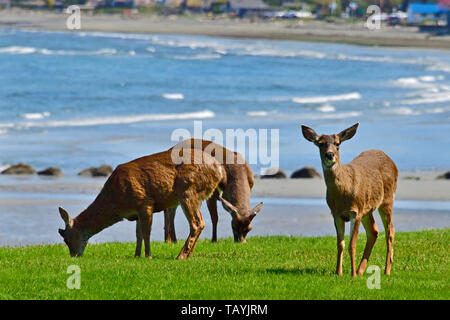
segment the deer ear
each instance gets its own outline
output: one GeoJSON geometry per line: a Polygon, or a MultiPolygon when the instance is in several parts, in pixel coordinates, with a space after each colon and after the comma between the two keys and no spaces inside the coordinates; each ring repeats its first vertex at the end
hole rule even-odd
{"type": "Polygon", "coordinates": [[[302,133],[305,139],[309,141],[314,143],[317,141],[318,137],[317,133],[312,129],[306,126],[302,125],[301,124],[302,133]]]}
{"type": "Polygon", "coordinates": [[[259,204],[252,209],[250,216],[250,221],[254,220],[253,219],[261,209],[263,205],[263,202],[260,202],[259,204]]]}
{"type": "Polygon", "coordinates": [[[69,215],[68,212],[61,207],[59,207],[59,209],[60,215],[63,220],[65,222],[66,228],[67,226],[71,227],[72,225],[72,220],[69,215]]]}
{"type": "Polygon", "coordinates": [[[228,211],[233,217],[237,217],[239,214],[238,209],[229,202],[220,196],[219,195],[219,199],[222,203],[222,204],[226,211],[228,211]]]}
{"type": "Polygon", "coordinates": [[[58,229],[59,234],[64,238],[65,238],[65,230],[61,229],[58,229]]]}
{"type": "Polygon", "coordinates": [[[338,135],[340,142],[342,142],[351,139],[356,133],[357,129],[359,125],[359,122],[354,125],[344,130],[338,134],[338,135]]]}

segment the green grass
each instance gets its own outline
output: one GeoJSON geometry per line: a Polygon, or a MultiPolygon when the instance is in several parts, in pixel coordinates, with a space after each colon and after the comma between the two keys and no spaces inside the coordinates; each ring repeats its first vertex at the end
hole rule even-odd
{"type": "MultiPolygon", "coordinates": [[[[335,277],[336,242],[335,237],[305,238],[277,236],[273,237],[250,237],[247,244],[234,244],[231,239],[220,239],[218,243],[213,244],[206,240],[199,241],[191,260],[180,261],[174,260],[182,245],[182,240],[177,244],[167,244],[159,242],[152,242],[153,259],[134,258],[134,243],[112,243],[88,245],[83,258],[71,258],[66,247],[62,245],[47,245],[16,248],[0,248],[0,299],[450,299],[450,293],[450,229],[396,233],[394,260],[391,277],[383,275],[386,249],[384,233],[380,235],[368,264],[381,266],[381,289],[368,290],[366,283],[369,276],[350,278],[349,257],[346,250],[344,257],[344,277],[335,277]],[[74,264],[81,268],[81,290],[70,290],[66,288],[67,267],[74,264]]],[[[359,235],[357,254],[359,263],[365,241],[365,235],[359,235]]]]}

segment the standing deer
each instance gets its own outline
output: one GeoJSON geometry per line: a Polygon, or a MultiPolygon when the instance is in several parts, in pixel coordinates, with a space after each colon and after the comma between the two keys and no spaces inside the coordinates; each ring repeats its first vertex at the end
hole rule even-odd
{"type": "Polygon", "coordinates": [[[151,259],[150,238],[153,213],[172,207],[176,207],[180,204],[187,218],[190,228],[190,233],[177,259],[189,258],[205,225],[200,211],[201,201],[211,196],[217,188],[226,183],[226,173],[223,167],[216,159],[201,151],[189,155],[190,163],[175,164],[172,159],[171,150],[140,158],[118,166],[106,182],[98,196],[90,206],[72,220],[69,215],[64,209],[59,208],[60,214],[65,223],[65,230],[59,229],[60,234],[68,246],[71,256],[81,256],[87,244],[88,239],[105,228],[125,219],[139,221],[139,228],[137,232],[143,238],[145,246],[145,256],[151,259]]]}
{"type": "Polygon", "coordinates": [[[356,133],[359,123],[337,134],[329,135],[319,135],[312,129],[302,125],[302,133],[305,138],[319,147],[321,160],[327,189],[326,200],[333,216],[337,235],[337,264],[336,273],[342,276],[342,258],[344,247],[345,222],[351,221],[351,234],[349,250],[351,258],[351,272],[353,276],[364,274],[371,252],[378,235],[378,229],[372,214],[377,208],[382,219],[386,234],[387,252],[385,270],[385,274],[390,274],[393,257],[393,246],[395,230],[392,222],[394,195],[397,186],[398,170],[394,162],[383,152],[379,150],[370,150],[364,152],[344,166],[340,161],[339,147],[341,143],[352,138],[356,133]],[[367,239],[363,256],[357,271],[355,267],[355,260],[356,242],[359,228],[361,221],[366,231],[367,239]]]}
{"type": "MultiPolygon", "coordinates": [[[[261,202],[251,210],[250,205],[250,192],[254,184],[254,176],[252,170],[241,154],[229,150],[220,145],[207,140],[190,139],[181,142],[172,148],[176,152],[184,148],[200,149],[211,155],[224,166],[227,176],[227,181],[223,188],[223,193],[221,197],[217,190],[207,201],[207,206],[210,213],[213,227],[212,236],[212,242],[217,242],[217,226],[218,220],[217,205],[217,201],[220,200],[225,210],[230,213],[232,219],[231,224],[235,242],[246,242],[246,235],[251,229],[251,222],[262,207],[263,203],[261,202]]],[[[168,242],[176,242],[176,238],[174,222],[176,208],[169,208],[164,211],[165,239],[168,242]]],[[[137,248],[141,242],[138,238],[137,248]]]]}

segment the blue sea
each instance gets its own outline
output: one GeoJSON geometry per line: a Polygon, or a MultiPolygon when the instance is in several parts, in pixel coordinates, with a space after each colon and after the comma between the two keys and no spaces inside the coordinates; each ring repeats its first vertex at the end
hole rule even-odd
{"type": "MultiPolygon", "coordinates": [[[[449,170],[450,166],[450,57],[449,51],[369,47],[338,44],[264,40],[216,38],[199,36],[84,32],[50,32],[3,29],[0,33],[0,168],[23,161],[38,169],[54,166],[60,167],[67,175],[74,175],[83,168],[106,163],[114,166],[140,156],[164,150],[176,143],[170,139],[173,131],[181,128],[193,132],[194,120],[202,120],[203,129],[279,129],[279,164],[287,173],[308,164],[320,168],[318,150],[301,136],[300,124],[310,125],[319,133],[335,133],[360,121],[359,133],[341,148],[342,158],[345,163],[366,149],[383,149],[396,163],[401,171],[449,170]]],[[[263,166],[259,163],[252,163],[256,173],[263,166]]]]}

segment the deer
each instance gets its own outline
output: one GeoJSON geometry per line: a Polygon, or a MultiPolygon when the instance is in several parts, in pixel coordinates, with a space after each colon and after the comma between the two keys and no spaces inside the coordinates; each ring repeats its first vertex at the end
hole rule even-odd
{"type": "Polygon", "coordinates": [[[341,143],[352,138],[356,133],[359,123],[355,124],[337,134],[327,135],[319,135],[312,129],[303,125],[301,127],[304,138],[313,143],[319,148],[321,161],[326,185],[326,200],[334,220],[337,237],[337,258],[336,275],[342,275],[342,261],[345,244],[344,240],[345,228],[345,222],[351,221],[349,252],[351,260],[351,277],[364,274],[371,253],[379,232],[372,213],[377,209],[381,217],[386,234],[386,243],[387,249],[385,269],[385,274],[390,276],[393,259],[393,246],[395,231],[393,224],[393,206],[398,177],[398,170],[393,160],[380,150],[369,150],[361,153],[349,163],[344,165],[341,163],[339,147],[341,143]],[[361,222],[366,232],[366,243],[362,259],[356,271],[355,265],[355,258],[356,244],[359,227],[361,222]]]}
{"type": "MultiPolygon", "coordinates": [[[[187,154],[187,161],[180,163],[174,163],[172,156],[172,152],[168,150],[159,153],[139,158],[116,167],[93,202],[73,220],[67,211],[60,207],[59,212],[65,224],[65,229],[59,229],[59,233],[68,247],[71,256],[82,256],[89,239],[104,229],[122,220],[139,221],[139,227],[136,231],[144,242],[146,258],[151,258],[150,237],[153,213],[181,205],[189,224],[190,230],[189,236],[176,259],[186,259],[190,257],[201,233],[205,226],[200,209],[202,200],[209,198],[216,190],[220,190],[225,183],[227,176],[223,166],[213,157],[202,151],[187,154]]],[[[140,250],[134,254],[140,257],[140,250]]]]}
{"type": "MultiPolygon", "coordinates": [[[[221,196],[217,189],[212,196],[206,200],[212,223],[212,242],[217,242],[217,226],[218,220],[217,201],[221,202],[224,209],[230,214],[232,219],[231,224],[235,242],[245,243],[247,234],[252,229],[251,222],[263,206],[263,202],[261,202],[251,209],[250,206],[250,193],[254,183],[254,176],[251,168],[240,153],[231,151],[218,144],[211,141],[198,139],[188,139],[179,143],[171,149],[175,152],[186,148],[199,149],[206,152],[211,155],[224,166],[227,176],[227,181],[223,188],[221,196]]],[[[164,219],[165,241],[169,243],[177,241],[176,236],[174,222],[176,208],[169,208],[164,211],[164,219]]],[[[137,234],[137,251],[142,242],[137,234]]]]}

